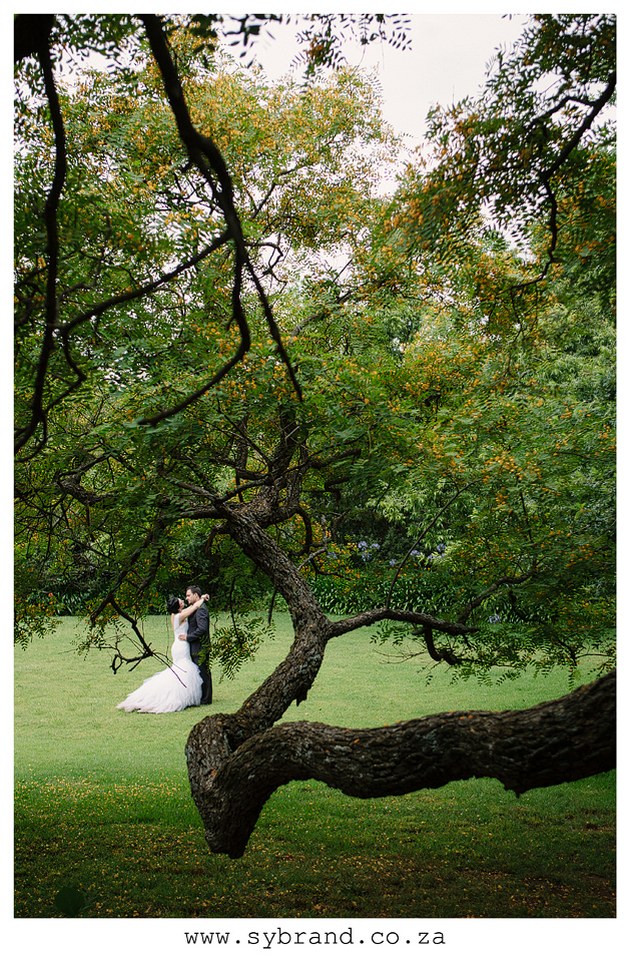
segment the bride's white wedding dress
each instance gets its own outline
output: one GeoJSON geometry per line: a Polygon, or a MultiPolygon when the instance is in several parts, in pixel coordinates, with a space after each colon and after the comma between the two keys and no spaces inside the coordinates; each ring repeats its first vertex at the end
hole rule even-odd
{"type": "Polygon", "coordinates": [[[116,707],[129,712],[163,713],[177,711],[200,704],[201,698],[202,679],[198,668],[191,659],[188,641],[179,640],[178,635],[187,631],[187,619],[179,623],[179,615],[174,616],[174,639],[171,651],[172,666],[146,679],[141,686],[130,694],[116,707]]]}

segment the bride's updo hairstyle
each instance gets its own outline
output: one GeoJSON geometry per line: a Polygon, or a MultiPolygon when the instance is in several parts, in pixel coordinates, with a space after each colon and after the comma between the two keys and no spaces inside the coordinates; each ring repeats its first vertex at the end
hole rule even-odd
{"type": "Polygon", "coordinates": [[[167,601],[167,611],[170,613],[178,613],[180,609],[180,599],[175,596],[170,596],[167,601]]]}

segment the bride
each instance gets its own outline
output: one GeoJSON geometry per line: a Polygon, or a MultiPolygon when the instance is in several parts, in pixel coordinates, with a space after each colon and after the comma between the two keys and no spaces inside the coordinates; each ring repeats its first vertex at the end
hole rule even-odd
{"type": "Polygon", "coordinates": [[[128,712],[163,713],[177,711],[200,704],[202,679],[198,668],[191,659],[188,641],[178,639],[178,634],[187,632],[187,618],[205,601],[209,600],[209,595],[205,594],[185,609],[183,600],[176,597],[168,598],[167,609],[171,616],[174,638],[171,650],[172,663],[170,667],[146,679],[140,687],[127,696],[117,707],[128,712]]]}

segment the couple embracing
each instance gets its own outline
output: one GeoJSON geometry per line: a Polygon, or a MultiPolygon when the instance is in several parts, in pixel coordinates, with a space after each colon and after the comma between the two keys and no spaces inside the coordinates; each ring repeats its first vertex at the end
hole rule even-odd
{"type": "Polygon", "coordinates": [[[167,609],[170,614],[174,635],[171,652],[172,662],[170,667],[148,678],[117,707],[129,712],[134,711],[150,713],[160,713],[178,711],[191,706],[212,704],[212,677],[205,665],[200,663],[202,643],[208,633],[209,617],[205,603],[210,597],[206,594],[202,594],[199,586],[191,585],[185,591],[186,604],[180,597],[168,598],[167,609]]]}

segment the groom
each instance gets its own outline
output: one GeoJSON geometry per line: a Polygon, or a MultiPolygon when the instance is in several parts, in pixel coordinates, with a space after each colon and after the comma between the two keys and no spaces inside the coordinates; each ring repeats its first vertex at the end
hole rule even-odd
{"type": "MultiPolygon", "coordinates": [[[[189,616],[187,635],[180,635],[180,639],[188,641],[192,660],[198,666],[202,679],[201,705],[208,705],[212,703],[212,677],[205,664],[200,664],[200,654],[203,640],[209,635],[209,614],[204,602],[189,616]]],[[[188,605],[198,601],[202,593],[201,588],[196,585],[191,585],[186,590],[185,597],[188,605]]]]}

